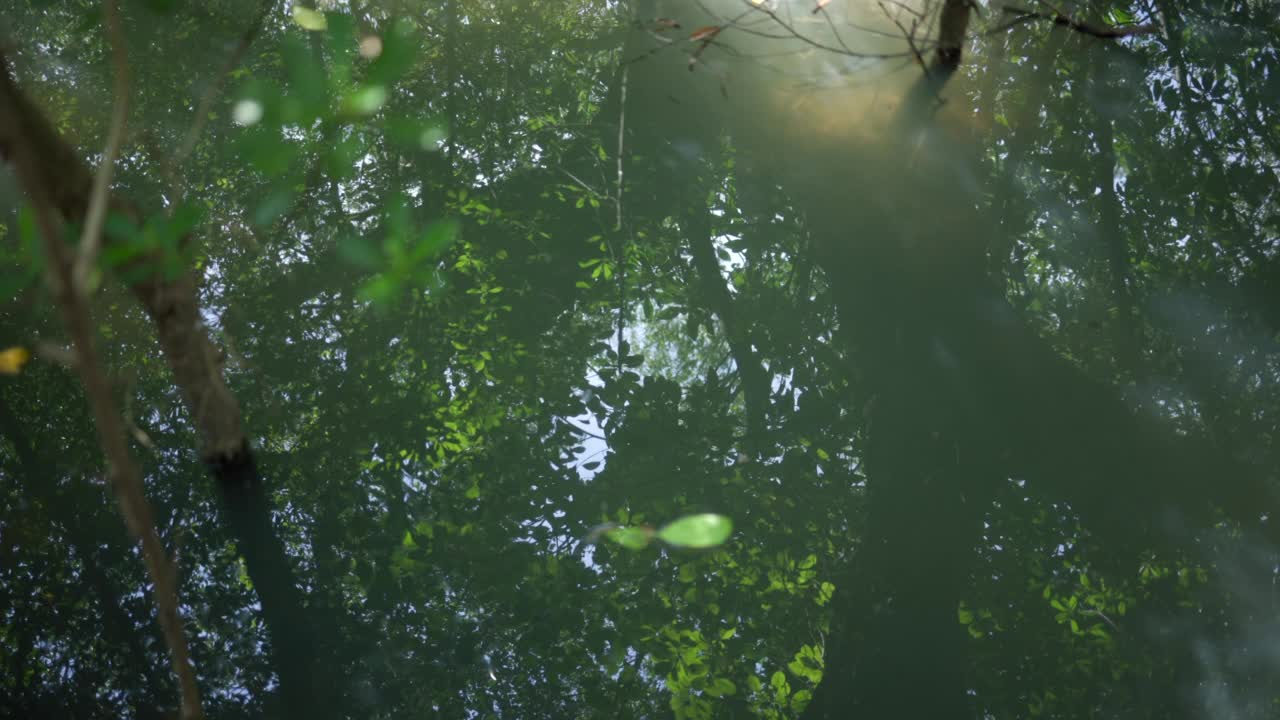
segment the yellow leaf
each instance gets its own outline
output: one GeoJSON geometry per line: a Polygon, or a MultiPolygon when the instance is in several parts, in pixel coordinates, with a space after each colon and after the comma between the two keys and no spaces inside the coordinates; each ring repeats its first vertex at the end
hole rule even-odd
{"type": "Polygon", "coordinates": [[[26,348],[20,347],[11,347],[0,352],[0,374],[14,375],[18,374],[24,365],[30,360],[31,356],[30,352],[26,348]]]}

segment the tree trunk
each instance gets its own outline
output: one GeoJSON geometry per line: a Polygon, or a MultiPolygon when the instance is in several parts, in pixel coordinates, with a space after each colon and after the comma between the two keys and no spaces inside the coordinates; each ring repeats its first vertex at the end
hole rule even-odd
{"type": "MultiPolygon", "coordinates": [[[[231,531],[260,598],[288,716],[312,717],[327,711],[324,703],[317,701],[317,690],[330,687],[317,678],[306,608],[289,559],[273,525],[268,499],[241,421],[240,407],[223,378],[221,355],[205,328],[194,276],[188,272],[169,280],[155,272],[130,286],[154,322],[160,344],[201,442],[200,452],[219,489],[224,520],[231,531]]],[[[21,183],[32,202],[57,212],[67,223],[80,223],[89,204],[90,172],[34,104],[21,91],[11,77],[7,60],[0,52],[0,157],[12,164],[21,183]]],[[[119,197],[110,199],[112,210],[137,220],[142,214],[131,204],[119,197]]]]}

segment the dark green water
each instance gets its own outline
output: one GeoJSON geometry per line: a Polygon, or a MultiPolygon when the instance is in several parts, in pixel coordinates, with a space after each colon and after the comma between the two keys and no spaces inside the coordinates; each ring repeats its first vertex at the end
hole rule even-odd
{"type": "MultiPolygon", "coordinates": [[[[0,11],[0,46],[10,73],[0,120],[0,348],[27,347],[36,357],[0,385],[0,717],[175,717],[180,697],[145,566],[120,516],[42,248],[38,184],[18,161],[38,122],[92,169],[106,144],[117,72],[129,73],[129,107],[90,311],[115,413],[140,468],[160,544],[176,558],[179,610],[204,713],[210,717],[491,718],[1268,718],[1280,715],[1275,442],[1280,406],[1279,14],[1264,2],[1042,5],[975,12],[954,74],[931,65],[939,4],[711,4],[558,0],[339,3],[323,15],[244,0],[122,2],[121,64],[97,3],[18,2],[0,11]],[[221,357],[207,377],[182,377],[136,287],[197,276],[199,317],[178,334],[210,338],[221,357]],[[190,390],[224,383],[233,405],[200,405],[190,390]],[[241,432],[251,450],[219,455],[210,447],[241,432]]],[[[70,166],[43,146],[35,166],[64,179],[70,166]]],[[[84,202],[56,208],[76,231],[84,202]]]]}

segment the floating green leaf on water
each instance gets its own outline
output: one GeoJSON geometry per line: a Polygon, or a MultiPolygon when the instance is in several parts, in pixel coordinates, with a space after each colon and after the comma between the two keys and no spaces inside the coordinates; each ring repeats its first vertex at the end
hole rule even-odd
{"type": "Polygon", "coordinates": [[[604,536],[615,543],[632,550],[639,550],[648,546],[654,534],[652,528],[642,527],[616,527],[605,531],[604,536]]]}
{"type": "Polygon", "coordinates": [[[647,525],[629,526],[606,523],[596,527],[588,535],[586,541],[593,544],[601,536],[629,549],[638,550],[647,547],[655,538],[672,547],[695,549],[711,548],[723,544],[732,533],[732,522],[728,517],[711,512],[683,517],[669,523],[656,531],[647,525]]]}
{"type": "Polygon", "coordinates": [[[703,513],[680,518],[666,525],[657,531],[657,538],[671,546],[698,549],[715,547],[724,543],[732,533],[732,522],[727,516],[711,513],[703,513]]]}

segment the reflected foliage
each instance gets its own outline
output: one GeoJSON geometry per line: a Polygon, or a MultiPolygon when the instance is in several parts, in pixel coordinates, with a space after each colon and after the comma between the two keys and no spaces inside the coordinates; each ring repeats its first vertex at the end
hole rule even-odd
{"type": "MultiPolygon", "coordinates": [[[[98,343],[165,547],[176,557],[181,611],[208,717],[744,718],[1274,718],[1277,707],[1276,431],[1280,414],[1280,48],[1280,16],[1265,2],[1082,3],[1071,14],[1100,28],[1153,24],[1154,32],[1101,38],[1053,18],[1067,8],[1033,6],[1031,17],[988,8],[972,19],[962,64],[948,82],[930,82],[913,56],[934,46],[900,13],[870,58],[847,53],[855,3],[611,3],[582,0],[317,3],[120,1],[133,94],[90,302],[98,343]],[[226,511],[226,469],[201,455],[207,436],[185,401],[136,285],[190,275],[250,447],[243,471],[266,491],[261,526],[226,511]]],[[[0,178],[0,716],[176,718],[178,697],[142,563],[112,503],[103,460],[40,250],[36,196],[7,168],[0,178]]],[[[97,163],[108,133],[114,63],[98,2],[19,2],[1,12],[11,81],[83,161],[97,163]]],[[[911,6],[931,18],[942,2],[911,6]]]]}

